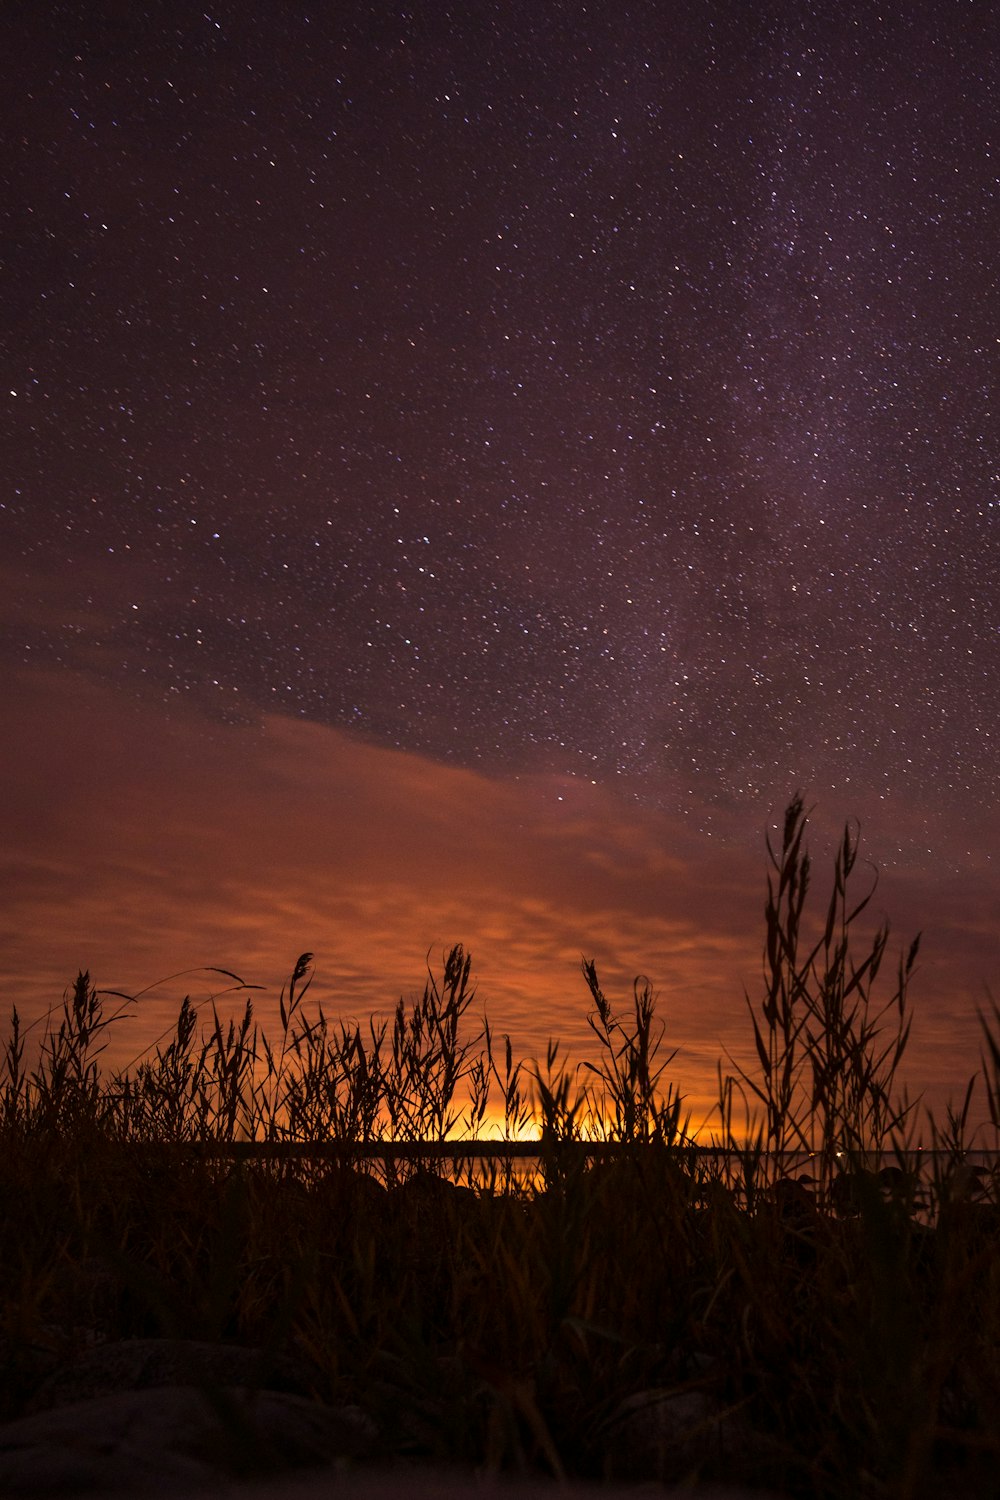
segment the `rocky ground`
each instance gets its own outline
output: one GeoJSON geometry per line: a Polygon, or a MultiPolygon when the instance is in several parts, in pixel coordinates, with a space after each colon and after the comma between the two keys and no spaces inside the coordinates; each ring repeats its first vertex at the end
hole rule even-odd
{"type": "MultiPolygon", "coordinates": [[[[37,1389],[24,1415],[0,1425],[0,1493],[7,1498],[122,1495],[188,1496],[201,1493],[246,1495],[247,1500],[313,1500],[331,1493],[371,1500],[400,1495],[455,1497],[511,1493],[524,1500],[552,1494],[552,1480],[489,1481],[475,1475],[396,1466],[390,1471],[379,1467],[379,1433],[358,1407],[330,1408],[306,1395],[291,1363],[265,1361],[259,1351],[180,1340],[129,1340],[99,1345],[52,1372],[37,1389]]],[[[675,1470],[688,1444],[739,1440],[738,1430],[724,1431],[717,1416],[688,1394],[683,1398],[629,1404],[608,1439],[624,1480],[662,1480],[665,1462],[675,1470]]],[[[599,1489],[606,1498],[635,1492],[620,1481],[599,1489]]],[[[563,1497],[597,1492],[582,1485],[558,1488],[563,1497]]],[[[740,1493],[709,1488],[698,1494],[718,1497],[740,1493]]]]}

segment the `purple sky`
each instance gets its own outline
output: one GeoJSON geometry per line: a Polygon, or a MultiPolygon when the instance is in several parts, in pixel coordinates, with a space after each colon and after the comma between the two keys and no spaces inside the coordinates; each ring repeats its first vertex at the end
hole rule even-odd
{"type": "MultiPolygon", "coordinates": [[[[460,940],[473,950],[483,998],[530,1052],[554,1033],[583,1044],[582,951],[626,992],[640,970],[661,990],[682,1081],[707,1098],[720,1042],[741,1036],[742,986],[759,978],[764,833],[798,787],[815,808],[820,897],[831,835],[856,817],[899,943],[924,929],[912,1073],[942,1094],[977,1065],[975,1006],[997,979],[1000,522],[997,29],[988,7],[701,3],[136,6],[100,3],[9,7],[3,19],[5,397],[0,532],[5,799],[0,830],[7,933],[0,958],[4,1000],[37,1015],[82,965],[102,984],[137,989],[190,964],[222,964],[275,991],[299,950],[315,950],[328,1004],[367,1013],[419,985],[424,957],[460,940]]],[[[148,1001],[151,1027],[177,1005],[178,983],[148,1001]]]]}

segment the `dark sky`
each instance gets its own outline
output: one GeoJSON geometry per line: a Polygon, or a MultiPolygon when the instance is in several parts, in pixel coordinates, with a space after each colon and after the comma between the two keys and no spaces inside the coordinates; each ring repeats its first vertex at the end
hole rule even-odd
{"type": "Polygon", "coordinates": [[[42,685],[58,737],[62,695],[85,682],[101,700],[189,734],[188,746],[248,746],[261,725],[287,718],[488,778],[550,778],[555,800],[576,780],[686,832],[760,852],[762,828],[798,786],[835,822],[856,815],[876,833],[880,857],[915,878],[983,876],[985,913],[998,908],[991,860],[1000,730],[1000,420],[998,23],[991,4],[579,3],[96,4],[7,5],[3,20],[5,420],[1,522],[5,674],[43,726],[42,685]]]}

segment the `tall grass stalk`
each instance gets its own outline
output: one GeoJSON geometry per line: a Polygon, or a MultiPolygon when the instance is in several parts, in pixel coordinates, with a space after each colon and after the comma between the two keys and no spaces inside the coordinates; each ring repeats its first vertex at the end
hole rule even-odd
{"type": "Polygon", "coordinates": [[[786,810],[780,851],[767,841],[769,867],[765,910],[764,993],[759,1008],[746,996],[758,1070],[735,1064],[736,1074],[720,1075],[720,1111],[725,1128],[730,1129],[734,1086],[750,1105],[748,1135],[757,1135],[779,1174],[790,1156],[808,1154],[825,1193],[846,1166],[877,1165],[887,1143],[903,1134],[914,1107],[899,1090],[898,1073],[909,1040],[911,1021],[906,994],[919,948],[919,935],[899,961],[893,991],[880,1006],[872,998],[888,944],[889,926],[884,922],[858,953],[853,946],[858,922],[871,904],[875,883],[856,901],[850,886],[858,855],[858,837],[846,826],[834,860],[832,887],[821,932],[812,942],[804,936],[804,916],[811,883],[811,860],[805,845],[806,815],[801,797],[795,797],[786,810]],[[753,1125],[753,1103],[763,1107],[762,1125],[753,1125]]]}
{"type": "MultiPolygon", "coordinates": [[[[972,1084],[942,1122],[922,1120],[899,1082],[910,1031],[908,988],[918,948],[911,944],[881,997],[889,935],[885,923],[865,942],[858,935],[874,891],[854,896],[858,839],[847,829],[835,855],[831,894],[814,920],[804,806],[795,798],[768,858],[762,996],[749,999],[750,1061],[718,1067],[719,1115],[710,1153],[697,1154],[651,985],[639,978],[624,1006],[607,998],[592,959],[582,964],[595,1056],[574,1067],[554,1040],[541,1060],[523,1065],[478,1012],[469,956],[455,946],[415,998],[365,1022],[331,1018],[311,998],[312,954],[301,954],[280,997],[274,1043],[257,1022],[250,986],[226,970],[227,988],[200,1006],[184,996],[174,1026],[125,1067],[103,1074],[111,1028],[134,1003],[100,993],[85,973],[34,1032],[14,1010],[0,1064],[0,1417],[18,1415],[51,1374],[98,1340],[172,1335],[248,1343],[303,1362],[313,1395],[360,1405],[379,1422],[380,1457],[424,1458],[522,1473],[753,1484],[805,1500],[926,1500],[943,1493],[993,1500],[1000,1449],[1000,1208],[996,1173],[973,1155],[972,1084]],[[539,1130],[540,1171],[526,1184],[509,1169],[467,1170],[459,1187],[429,1148],[482,1131],[494,1096],[506,1140],[539,1130]],[[412,1146],[377,1172],[380,1148],[412,1146]]],[[[981,1072],[995,1146],[1000,1138],[1000,1012],[992,1001],[981,1017],[981,1072]]]]}

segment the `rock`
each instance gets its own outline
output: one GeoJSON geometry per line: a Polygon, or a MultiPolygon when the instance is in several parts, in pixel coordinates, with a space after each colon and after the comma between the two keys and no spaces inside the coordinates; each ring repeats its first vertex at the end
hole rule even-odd
{"type": "Polygon", "coordinates": [[[354,1407],[336,1411],[294,1394],[221,1388],[209,1395],[185,1385],[115,1392],[39,1412],[0,1426],[0,1492],[10,1500],[56,1495],[187,1494],[226,1479],[268,1475],[357,1457],[371,1450],[375,1436],[373,1427],[354,1407]]]}
{"type": "Polygon", "coordinates": [[[670,1391],[655,1390],[637,1393],[623,1402],[603,1427],[605,1478],[638,1482],[682,1482],[693,1476],[723,1479],[757,1476],[772,1455],[770,1444],[756,1435],[740,1412],[721,1407],[715,1397],[705,1390],[688,1388],[670,1391]]]}
{"type": "Polygon", "coordinates": [[[813,1231],[820,1222],[820,1217],[815,1188],[815,1180],[807,1173],[802,1173],[796,1178],[786,1176],[779,1178],[770,1189],[770,1197],[775,1205],[779,1219],[785,1227],[794,1231],[813,1231]]]}
{"type": "Polygon", "coordinates": [[[306,1372],[285,1356],[266,1356],[262,1350],[242,1346],[176,1339],[134,1339],[109,1342],[92,1347],[47,1376],[27,1406],[28,1413],[121,1392],[172,1386],[207,1388],[238,1387],[253,1390],[267,1389],[302,1395],[310,1394],[306,1372]]]}
{"type": "Polygon", "coordinates": [[[397,1204],[414,1205],[417,1212],[444,1206],[476,1204],[477,1196],[473,1189],[454,1182],[438,1173],[424,1169],[418,1169],[395,1186],[391,1195],[397,1204]]]}

